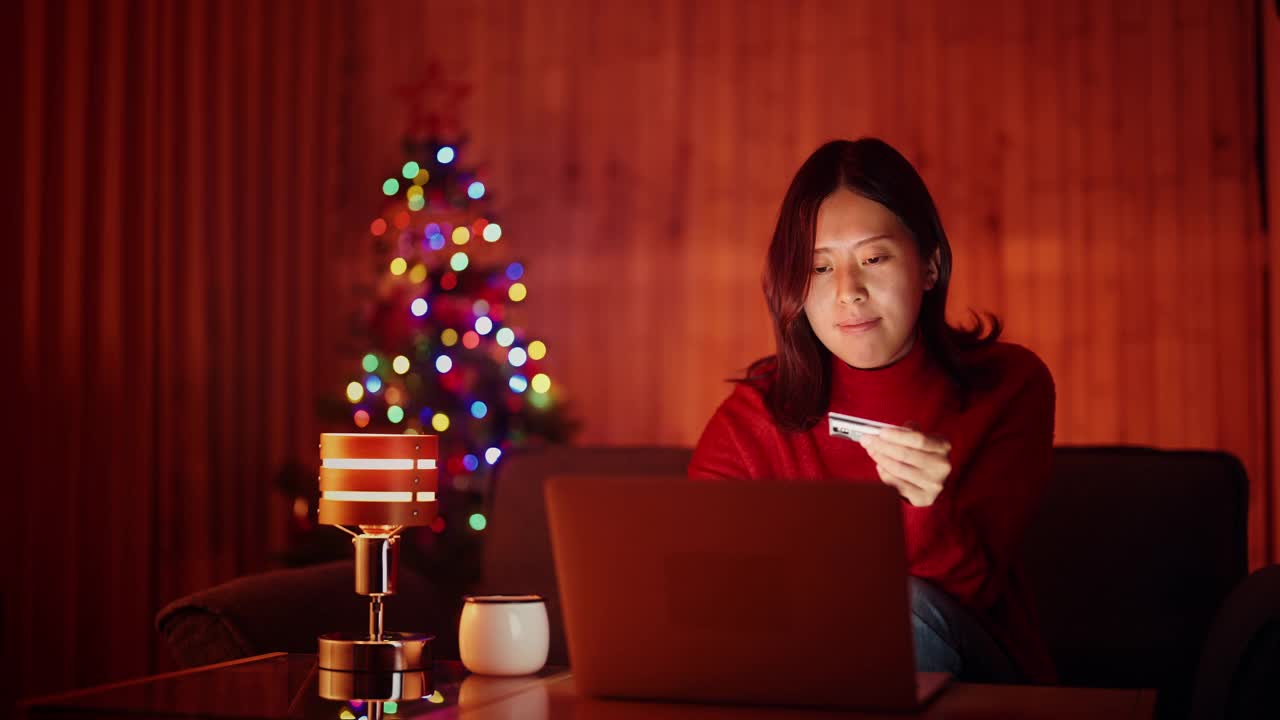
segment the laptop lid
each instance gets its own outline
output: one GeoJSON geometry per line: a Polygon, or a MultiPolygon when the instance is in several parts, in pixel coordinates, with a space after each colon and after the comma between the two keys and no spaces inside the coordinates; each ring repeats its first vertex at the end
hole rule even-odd
{"type": "Polygon", "coordinates": [[[628,478],[577,476],[549,478],[545,489],[550,530],[572,668],[579,691],[595,696],[716,702],[894,709],[910,709],[919,706],[907,593],[907,571],[898,494],[882,484],[696,482],[681,478],[628,478]]]}

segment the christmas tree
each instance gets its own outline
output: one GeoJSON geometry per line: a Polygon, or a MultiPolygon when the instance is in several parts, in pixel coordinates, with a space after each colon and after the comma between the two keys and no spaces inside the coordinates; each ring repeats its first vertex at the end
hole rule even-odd
{"type": "MultiPolygon", "coordinates": [[[[434,434],[439,436],[438,490],[439,516],[430,530],[404,546],[409,561],[434,568],[430,577],[463,586],[474,577],[477,542],[487,523],[483,510],[492,474],[506,452],[519,447],[567,441],[576,428],[544,364],[549,351],[545,342],[524,329],[523,309],[529,294],[524,264],[508,250],[510,239],[492,210],[492,195],[479,170],[466,161],[467,141],[454,112],[468,89],[444,82],[438,64],[431,63],[422,81],[396,89],[408,109],[402,160],[381,181],[381,203],[358,242],[369,243],[373,282],[364,271],[348,274],[358,304],[339,352],[348,357],[347,372],[318,403],[326,431],[434,434]]],[[[280,470],[276,483],[293,501],[294,541],[284,560],[296,566],[348,555],[344,534],[315,531],[318,488],[311,464],[295,461],[280,470]]]]}
{"type": "Polygon", "coordinates": [[[465,138],[451,142],[431,138],[405,140],[405,162],[381,182],[385,203],[369,224],[367,240],[372,242],[378,277],[355,329],[364,352],[353,358],[341,403],[329,403],[329,418],[342,415],[351,431],[440,435],[441,516],[431,528],[436,534],[464,518],[470,531],[484,530],[486,520],[481,510],[493,468],[508,449],[531,444],[568,441],[573,428],[545,365],[547,345],[523,327],[522,311],[528,295],[524,265],[506,251],[506,233],[491,211],[491,194],[477,171],[463,163],[465,138]]]}
{"type": "MultiPolygon", "coordinates": [[[[341,351],[349,356],[348,375],[320,400],[320,413],[328,431],[427,434],[439,435],[438,500],[440,513],[429,532],[403,548],[420,565],[434,566],[431,577],[466,584],[475,570],[477,541],[488,522],[483,510],[492,474],[505,452],[518,447],[568,441],[575,427],[546,368],[547,344],[524,328],[523,311],[529,292],[523,263],[508,250],[509,240],[491,208],[492,196],[479,170],[465,161],[467,142],[452,112],[467,90],[442,82],[438,65],[432,63],[424,80],[396,91],[409,106],[402,160],[381,182],[382,203],[359,242],[370,243],[373,283],[360,271],[352,275],[354,296],[361,299],[341,351]]],[[[276,483],[293,501],[295,542],[285,556],[286,564],[307,564],[345,555],[343,534],[314,532],[318,493],[314,472],[303,463],[294,461],[281,470],[276,483]]]]}

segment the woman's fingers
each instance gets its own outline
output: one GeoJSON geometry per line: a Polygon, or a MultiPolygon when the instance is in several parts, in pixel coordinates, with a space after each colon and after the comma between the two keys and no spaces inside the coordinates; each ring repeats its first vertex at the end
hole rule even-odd
{"type": "Polygon", "coordinates": [[[866,436],[860,441],[875,460],[892,460],[895,467],[899,467],[899,474],[910,473],[899,466],[906,466],[920,470],[928,476],[943,479],[950,473],[951,465],[945,453],[932,452],[913,447],[900,445],[892,441],[872,436],[866,436]]]}
{"type": "Polygon", "coordinates": [[[922,487],[926,487],[936,484],[942,484],[930,474],[921,471],[919,467],[900,460],[891,454],[882,452],[877,448],[867,448],[868,453],[879,466],[884,468],[895,476],[902,478],[922,487]]]}
{"type": "Polygon", "coordinates": [[[877,472],[883,482],[896,490],[905,499],[914,506],[918,507],[931,505],[937,494],[919,486],[902,477],[895,475],[881,465],[877,465],[877,472]]]}
{"type": "Polygon", "coordinates": [[[940,454],[945,455],[950,452],[951,446],[949,442],[941,437],[910,430],[902,430],[894,428],[881,428],[879,438],[896,445],[919,450],[932,454],[940,454]]]}
{"type": "Polygon", "coordinates": [[[951,472],[951,465],[949,459],[950,444],[943,439],[917,432],[884,429],[879,436],[863,436],[860,441],[870,457],[876,464],[877,471],[882,481],[898,490],[899,494],[914,506],[930,506],[941,492],[951,472]]]}

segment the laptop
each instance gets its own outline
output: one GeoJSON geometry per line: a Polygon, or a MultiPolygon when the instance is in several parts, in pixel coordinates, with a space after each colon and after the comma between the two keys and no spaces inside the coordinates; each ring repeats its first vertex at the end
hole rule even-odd
{"type": "Polygon", "coordinates": [[[908,601],[908,579],[899,496],[884,484],[705,482],[669,477],[559,476],[547,480],[545,497],[572,672],[579,692],[595,697],[904,711],[920,709],[949,683],[948,673],[916,673],[908,601]]]}

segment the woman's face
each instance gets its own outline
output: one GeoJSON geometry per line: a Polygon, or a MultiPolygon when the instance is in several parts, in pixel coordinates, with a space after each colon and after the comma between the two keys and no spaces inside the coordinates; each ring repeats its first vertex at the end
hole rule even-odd
{"type": "Polygon", "coordinates": [[[840,188],[823,200],[818,210],[812,274],[803,310],[817,337],[834,355],[855,368],[871,369],[893,364],[911,349],[924,292],[936,283],[936,262],[924,262],[908,229],[889,209],[846,188],[840,188]]]}

